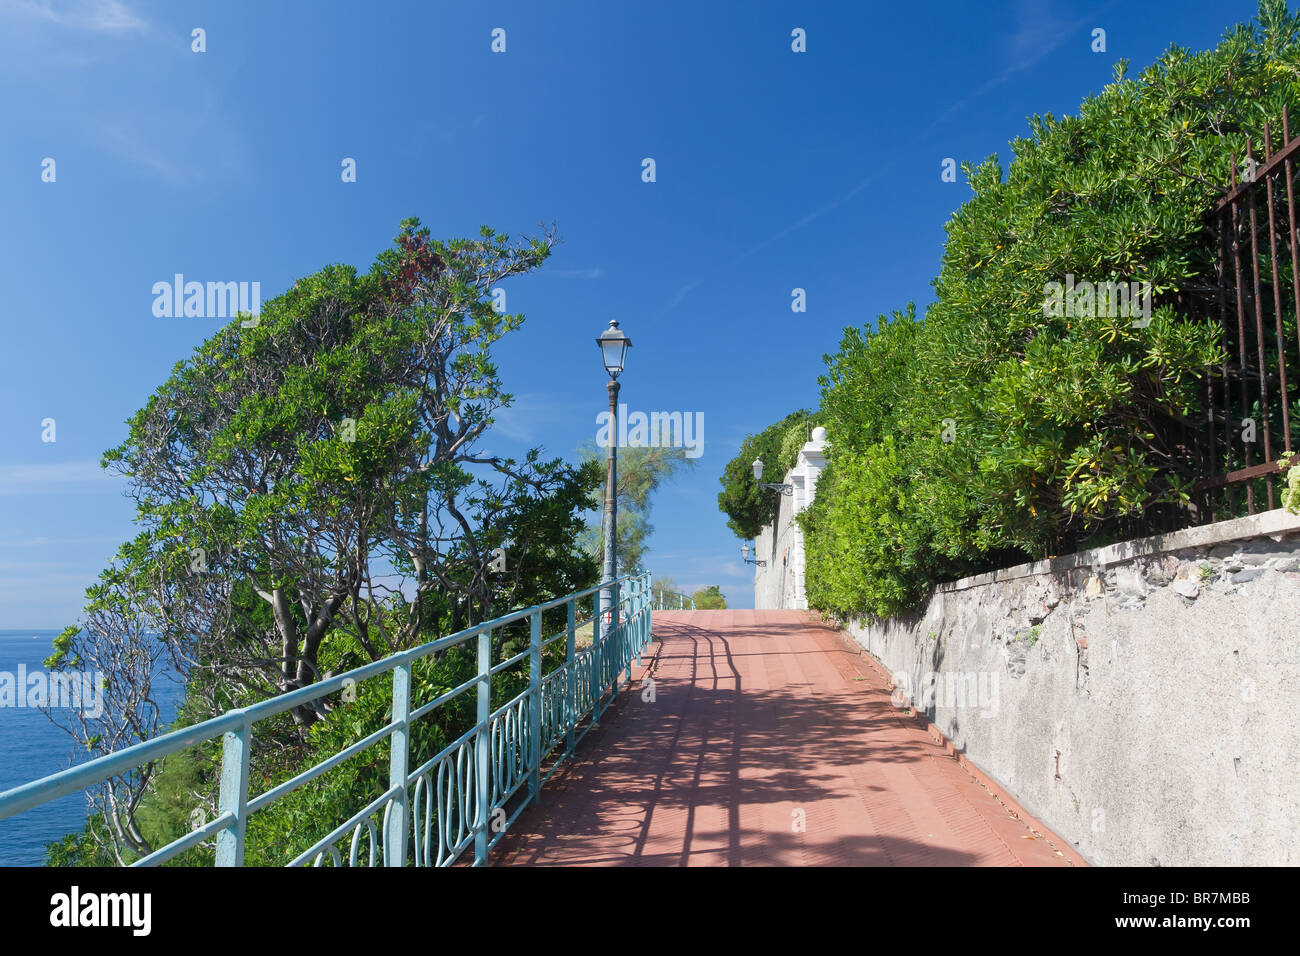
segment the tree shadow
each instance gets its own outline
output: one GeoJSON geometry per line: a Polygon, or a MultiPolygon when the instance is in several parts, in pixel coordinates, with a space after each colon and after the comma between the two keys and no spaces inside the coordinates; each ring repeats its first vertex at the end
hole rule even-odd
{"type": "Polygon", "coordinates": [[[925,842],[894,783],[932,770],[935,756],[951,759],[900,716],[879,676],[828,679],[827,656],[857,657],[846,647],[808,639],[813,630],[839,633],[803,614],[730,611],[655,613],[653,656],[646,670],[654,679],[654,700],[643,698],[644,683],[623,694],[579,750],[577,762],[562,770],[494,850],[493,862],[515,865],[900,865],[955,866],[989,862],[989,856],[925,842]]]}

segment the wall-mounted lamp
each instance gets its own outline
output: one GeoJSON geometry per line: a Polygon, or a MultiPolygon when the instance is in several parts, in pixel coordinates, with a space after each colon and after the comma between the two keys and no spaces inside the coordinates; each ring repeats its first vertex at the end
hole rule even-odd
{"type": "Polygon", "coordinates": [[[762,560],[754,559],[749,558],[751,553],[757,553],[747,544],[743,544],[741,549],[742,553],[742,558],[745,563],[753,564],[757,566],[766,566],[766,562],[762,560]]]}
{"type": "Polygon", "coordinates": [[[756,458],[752,465],[753,472],[756,482],[760,487],[771,490],[784,495],[793,495],[793,486],[789,484],[777,483],[762,483],[761,480],[764,468],[764,464],[760,458],[756,458]]]}

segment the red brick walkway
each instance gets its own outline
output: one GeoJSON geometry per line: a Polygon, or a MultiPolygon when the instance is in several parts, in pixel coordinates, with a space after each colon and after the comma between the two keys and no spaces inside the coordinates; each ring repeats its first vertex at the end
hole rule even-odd
{"type": "Polygon", "coordinates": [[[558,773],[544,790],[541,804],[525,812],[495,850],[493,863],[523,865],[1067,865],[1079,859],[1059,837],[1028,824],[962,767],[920,724],[890,704],[887,680],[833,629],[816,624],[804,611],[741,611],[655,612],[655,638],[645,670],[655,681],[655,701],[643,701],[643,683],[634,682],[580,746],[576,763],[558,773]]]}

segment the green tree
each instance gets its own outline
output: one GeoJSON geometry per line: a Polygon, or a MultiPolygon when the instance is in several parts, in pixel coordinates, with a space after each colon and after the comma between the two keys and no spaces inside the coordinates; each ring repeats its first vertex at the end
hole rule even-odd
{"type": "MultiPolygon", "coordinates": [[[[549,256],[553,235],[514,243],[485,227],[478,238],[436,241],[412,218],[364,276],[347,266],[329,266],[267,303],[257,322],[240,316],[194,351],[130,421],[127,441],[105,455],[105,464],[126,477],[141,529],[89,590],[84,619],[61,634],[48,664],[52,669],[95,666],[109,675],[108,705],[95,721],[76,715],[65,727],[95,756],[153,737],[161,730],[153,687],[161,671],[175,671],[187,680],[182,725],[307,684],[514,607],[531,604],[595,583],[597,566],[576,547],[582,508],[600,478],[594,469],[543,460],[535,449],[519,461],[485,454],[479,447],[496,411],[510,403],[491,360],[491,346],[524,318],[495,311],[489,291],[502,280],[534,270],[549,256]],[[493,559],[497,547],[506,549],[505,571],[493,559]]],[[[113,779],[98,791],[89,837],[121,862],[149,851],[184,812],[159,784],[171,778],[180,793],[195,773],[210,783],[215,751],[142,768],[113,779]]],[[[329,719],[332,702],[322,701],[259,727],[258,774],[280,777],[312,746],[311,726],[329,719]]],[[[359,731],[359,707],[342,726],[359,731]]]]}
{"type": "Polygon", "coordinates": [[[727,605],[718,585],[710,585],[695,592],[693,598],[696,610],[725,609],[727,605]]]}
{"type": "Polygon", "coordinates": [[[812,427],[820,423],[819,415],[806,410],[796,410],[758,433],[747,436],[737,455],[726,464],[720,480],[723,489],[718,496],[719,509],[728,517],[727,525],[740,539],[752,539],[758,535],[762,527],[775,522],[780,504],[780,496],[769,490],[760,488],[754,478],[752,467],[755,458],[764,462],[763,482],[768,483],[780,482],[785,473],[796,463],[798,452],[807,439],[812,427]]]}
{"type": "MultiPolygon", "coordinates": [[[[619,575],[642,567],[648,549],[645,543],[654,529],[650,521],[652,497],[667,481],[684,469],[695,468],[697,460],[686,456],[686,448],[673,446],[665,440],[655,445],[618,448],[617,475],[618,512],[616,527],[619,575]]],[[[604,502],[605,450],[588,441],[579,450],[579,460],[584,467],[598,470],[601,480],[589,495],[589,507],[596,509],[596,518],[588,522],[581,539],[584,548],[600,565],[604,556],[603,513],[604,502]]]]}

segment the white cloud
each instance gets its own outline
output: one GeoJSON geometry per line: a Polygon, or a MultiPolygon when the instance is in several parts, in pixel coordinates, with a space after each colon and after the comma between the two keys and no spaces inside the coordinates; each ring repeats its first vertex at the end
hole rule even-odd
{"type": "Polygon", "coordinates": [[[0,16],[31,19],[73,29],[104,33],[121,33],[146,30],[150,24],[132,12],[122,0],[0,0],[0,16]]]}
{"type": "Polygon", "coordinates": [[[101,468],[97,460],[81,460],[51,463],[33,464],[0,465],[0,496],[11,495],[43,494],[68,491],[68,485],[80,486],[86,490],[97,491],[118,490],[121,486],[121,479],[101,468]]]}
{"type": "Polygon", "coordinates": [[[920,136],[926,137],[950,117],[967,107],[969,103],[1011,79],[1016,74],[1031,68],[1069,41],[1087,45],[1090,41],[1089,28],[1097,25],[1097,18],[1114,6],[1117,0],[1111,0],[1096,10],[1073,20],[1051,15],[1043,4],[1021,0],[1017,7],[1016,30],[1008,36],[1004,53],[1001,59],[1003,69],[977,89],[943,111],[920,136]]]}
{"type": "Polygon", "coordinates": [[[705,279],[701,278],[693,281],[684,286],[677,292],[669,303],[667,309],[675,308],[688,294],[703,283],[705,279]]]}
{"type": "Polygon", "coordinates": [[[537,274],[563,278],[573,278],[596,279],[602,278],[605,274],[603,269],[598,267],[576,269],[543,269],[537,274]]]}
{"type": "Polygon", "coordinates": [[[96,142],[106,151],[127,161],[158,173],[174,184],[193,177],[185,169],[152,147],[151,142],[156,138],[141,127],[140,117],[133,115],[102,115],[95,118],[96,142]]]}
{"type": "Polygon", "coordinates": [[[0,538],[0,554],[9,549],[50,547],[65,547],[73,545],[84,545],[88,544],[99,545],[118,543],[122,540],[118,537],[102,536],[81,536],[52,538],[47,536],[37,536],[21,538],[0,538]]]}
{"type": "Polygon", "coordinates": [[[558,423],[571,421],[585,410],[591,417],[591,435],[593,440],[598,427],[595,422],[595,411],[578,403],[554,400],[542,393],[517,394],[512,405],[495,412],[492,430],[508,438],[523,442],[536,442],[538,434],[546,428],[558,423]]]}

